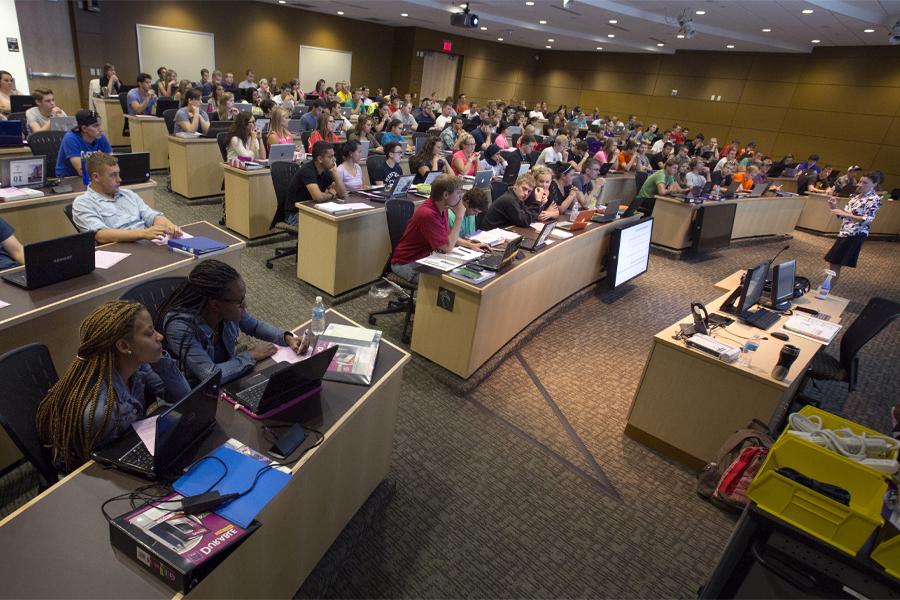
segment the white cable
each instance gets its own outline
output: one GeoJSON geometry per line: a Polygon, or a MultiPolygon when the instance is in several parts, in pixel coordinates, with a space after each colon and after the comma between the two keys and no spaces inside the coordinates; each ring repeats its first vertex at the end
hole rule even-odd
{"type": "Polygon", "coordinates": [[[900,441],[889,437],[880,435],[870,436],[865,433],[857,434],[849,428],[834,430],[823,428],[822,418],[817,415],[809,417],[799,413],[792,413],[788,418],[791,429],[808,435],[810,441],[833,451],[841,455],[858,461],[862,461],[868,458],[882,458],[900,447],[900,441]]]}

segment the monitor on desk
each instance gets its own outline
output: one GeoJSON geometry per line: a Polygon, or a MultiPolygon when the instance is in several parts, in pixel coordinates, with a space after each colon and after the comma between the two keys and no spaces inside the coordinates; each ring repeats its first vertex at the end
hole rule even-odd
{"type": "Polygon", "coordinates": [[[794,294],[796,270],[796,260],[790,260],[775,266],[772,270],[770,297],[770,307],[776,310],[786,310],[790,308],[794,294]]]}
{"type": "Polygon", "coordinates": [[[610,243],[609,252],[606,268],[607,272],[606,278],[609,289],[614,289],[623,284],[646,272],[649,264],[650,245],[653,223],[653,218],[646,218],[634,223],[620,228],[613,232],[610,243]]]}
{"type": "Polygon", "coordinates": [[[754,305],[758,304],[763,293],[769,268],[770,261],[766,261],[746,271],[742,277],[741,284],[719,308],[724,312],[742,317],[748,314],[754,305]]]}
{"type": "Polygon", "coordinates": [[[705,204],[698,209],[692,226],[692,249],[696,252],[704,252],[729,246],[737,207],[736,203],[726,204],[705,204]]]}

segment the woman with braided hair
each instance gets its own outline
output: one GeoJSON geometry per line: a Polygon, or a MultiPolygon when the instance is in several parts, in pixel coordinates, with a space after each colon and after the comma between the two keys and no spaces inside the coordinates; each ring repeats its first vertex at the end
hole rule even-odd
{"type": "Polygon", "coordinates": [[[287,346],[300,353],[301,339],[289,332],[257,319],[245,307],[246,285],[238,272],[231,266],[212,258],[198,264],[190,273],[186,282],[173,292],[157,313],[157,325],[165,334],[168,351],[177,359],[182,370],[190,381],[199,383],[211,375],[217,369],[221,370],[221,384],[233,381],[252,369],[256,362],[275,354],[276,345],[287,346]],[[242,332],[263,342],[253,346],[249,351],[236,352],[237,338],[242,332]]]}
{"type": "Polygon", "coordinates": [[[62,377],[49,391],[38,407],[36,425],[41,442],[51,448],[55,466],[62,471],[70,471],[89,459],[91,451],[112,441],[124,433],[133,422],[144,417],[147,406],[155,400],[165,404],[176,402],[191,390],[174,360],[164,355],[161,334],[155,330],[149,313],[139,302],[111,301],[100,306],[81,323],[80,343],[76,358],[62,377]]]}

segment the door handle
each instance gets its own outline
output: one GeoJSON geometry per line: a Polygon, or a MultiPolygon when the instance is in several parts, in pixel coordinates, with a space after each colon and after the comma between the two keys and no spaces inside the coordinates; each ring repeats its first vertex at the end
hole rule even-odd
{"type": "Polygon", "coordinates": [[[41,78],[64,79],[76,79],[75,74],[60,73],[54,72],[42,72],[34,71],[30,66],[27,70],[27,77],[30,79],[41,78]]]}

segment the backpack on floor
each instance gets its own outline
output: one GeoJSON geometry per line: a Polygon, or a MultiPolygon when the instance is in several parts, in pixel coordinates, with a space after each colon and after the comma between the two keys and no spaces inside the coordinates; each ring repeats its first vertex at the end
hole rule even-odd
{"type": "Polygon", "coordinates": [[[717,453],[716,460],[706,465],[698,477],[697,493],[720,507],[740,512],[747,505],[746,490],[764,462],[773,440],[765,424],[755,419],[747,427],[736,431],[725,441],[717,453]]]}

